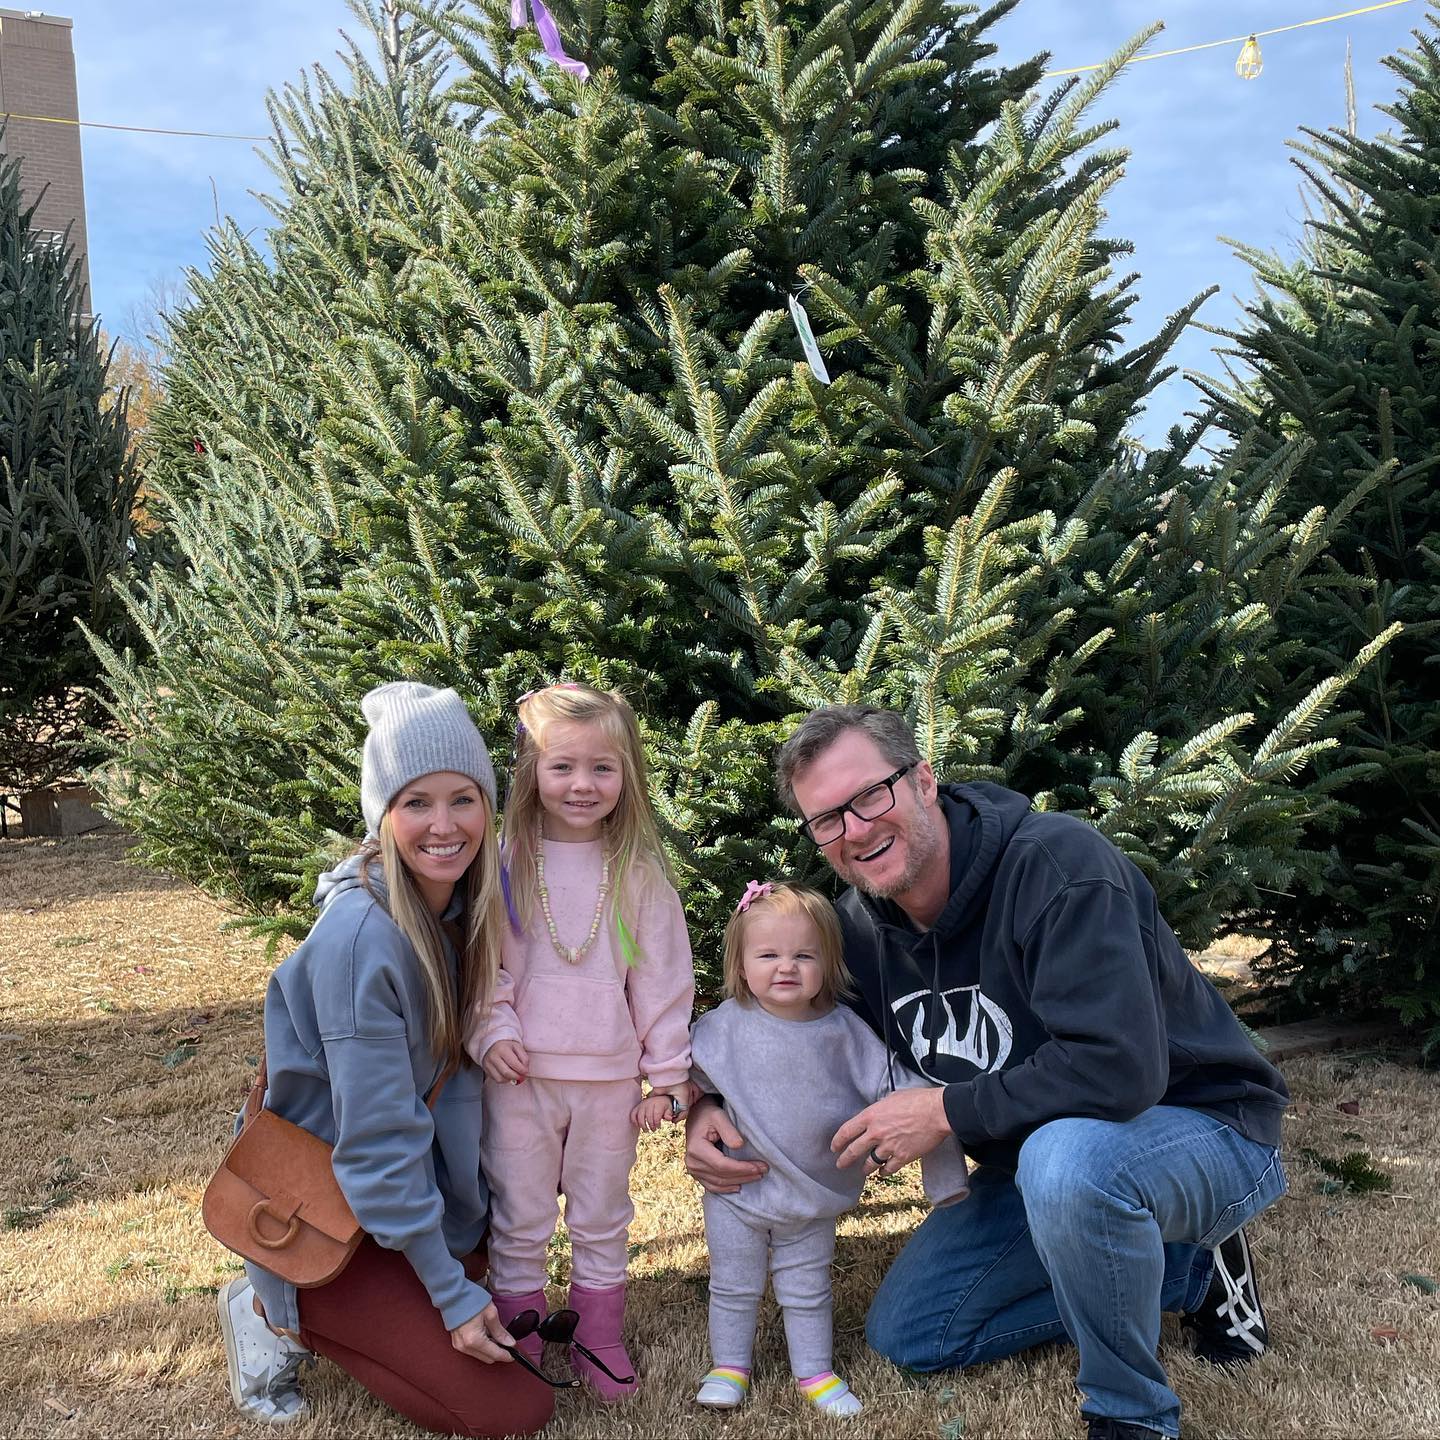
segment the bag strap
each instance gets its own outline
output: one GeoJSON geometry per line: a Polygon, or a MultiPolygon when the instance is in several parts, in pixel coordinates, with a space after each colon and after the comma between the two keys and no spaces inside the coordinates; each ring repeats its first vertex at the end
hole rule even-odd
{"type": "Polygon", "coordinates": [[[451,1062],[445,1068],[433,1084],[426,1098],[426,1106],[433,1113],[436,1104],[446,1084],[456,1071],[458,1067],[457,1063],[451,1062]]]}
{"type": "Polygon", "coordinates": [[[249,1127],[263,1107],[264,1098],[268,1083],[268,1056],[262,1051],[259,1067],[254,1081],[242,1109],[240,1133],[249,1127]]]}

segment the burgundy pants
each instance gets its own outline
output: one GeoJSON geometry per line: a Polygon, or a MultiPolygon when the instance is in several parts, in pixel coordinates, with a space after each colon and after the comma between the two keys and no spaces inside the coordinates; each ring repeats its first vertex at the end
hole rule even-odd
{"type": "MultiPolygon", "coordinates": [[[[301,1339],[306,1346],[335,1362],[383,1403],[428,1431],[477,1437],[529,1435],[548,1423],[554,1410],[553,1391],[514,1362],[487,1364],[455,1350],[438,1312],[403,1254],[383,1249],[367,1236],[342,1274],[328,1285],[299,1292],[301,1339]]],[[[465,1259],[466,1273],[476,1282],[484,1281],[486,1261],[483,1249],[465,1259]]]]}

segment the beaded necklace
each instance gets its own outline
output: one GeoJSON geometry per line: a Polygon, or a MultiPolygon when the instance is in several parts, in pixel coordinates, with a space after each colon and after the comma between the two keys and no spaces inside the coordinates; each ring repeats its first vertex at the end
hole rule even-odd
{"type": "Polygon", "coordinates": [[[587,937],[579,946],[566,946],[561,942],[553,915],[545,879],[544,840],[543,835],[537,838],[535,856],[537,888],[542,910],[552,944],[558,956],[571,965],[578,965],[597,938],[610,886],[610,856],[608,847],[602,850],[602,873],[595,911],[587,937]]]}

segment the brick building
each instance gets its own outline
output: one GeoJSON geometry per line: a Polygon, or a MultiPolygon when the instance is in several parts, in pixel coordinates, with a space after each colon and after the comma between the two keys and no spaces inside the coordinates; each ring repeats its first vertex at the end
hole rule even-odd
{"type": "Polygon", "coordinates": [[[0,122],[5,126],[0,148],[22,159],[22,183],[28,199],[48,185],[36,219],[40,231],[58,236],[69,227],[71,242],[81,263],[82,282],[89,293],[88,250],[79,126],[18,118],[26,116],[79,119],[71,20],[31,11],[0,9],[0,122]]]}

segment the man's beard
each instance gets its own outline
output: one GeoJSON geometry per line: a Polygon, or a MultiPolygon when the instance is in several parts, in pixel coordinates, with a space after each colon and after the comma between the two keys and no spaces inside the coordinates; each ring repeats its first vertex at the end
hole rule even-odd
{"type": "Polygon", "coordinates": [[[846,865],[843,877],[865,894],[876,899],[890,899],[913,888],[921,873],[939,849],[938,827],[931,809],[919,803],[915,809],[911,825],[905,837],[908,850],[907,863],[899,876],[889,884],[878,885],[868,879],[862,866],[846,865]]]}

